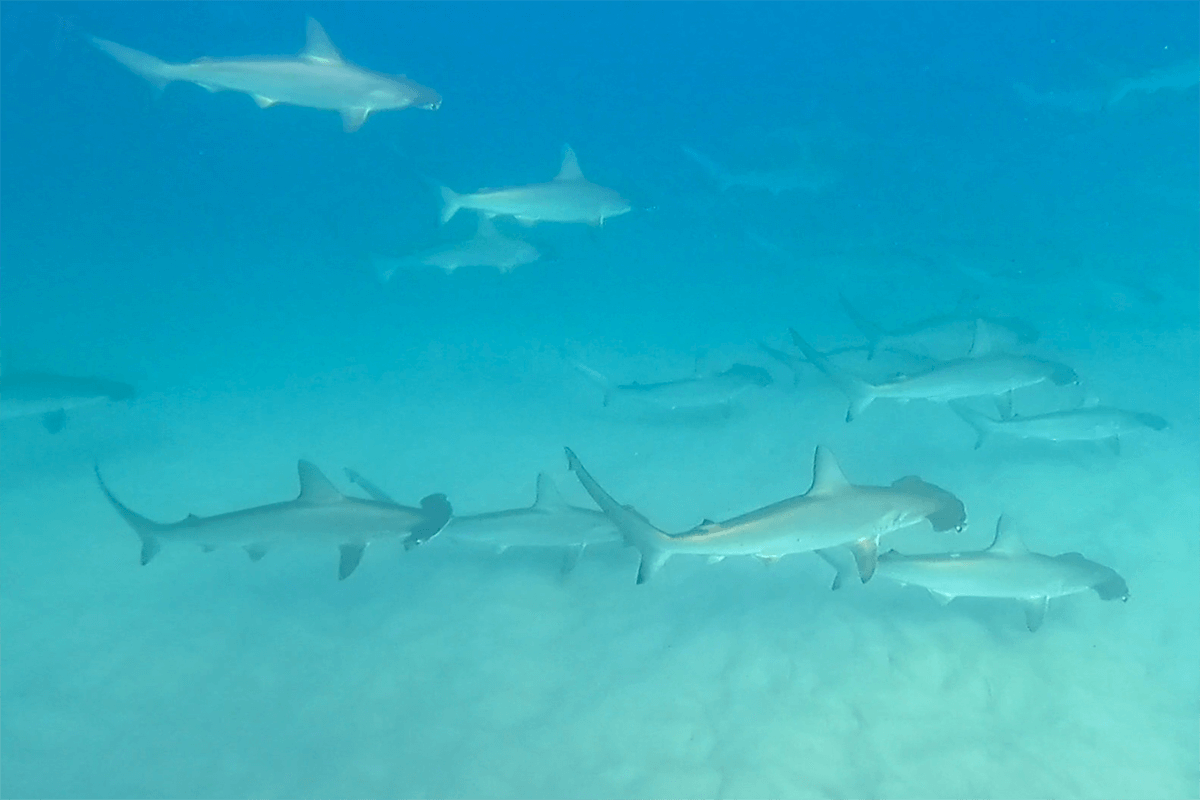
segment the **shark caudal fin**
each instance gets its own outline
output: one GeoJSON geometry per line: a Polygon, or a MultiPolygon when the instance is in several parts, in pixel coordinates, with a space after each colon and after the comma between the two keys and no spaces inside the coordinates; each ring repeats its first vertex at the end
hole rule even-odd
{"type": "Polygon", "coordinates": [[[143,566],[149,563],[160,550],[160,543],[156,535],[163,530],[165,526],[148,519],[134,512],[119,501],[109,489],[103,480],[99,467],[95,465],[94,469],[100,488],[109,502],[122,518],[126,521],[139,537],[142,545],[140,558],[140,562],[143,566]]]}
{"type": "Polygon", "coordinates": [[[176,66],[163,61],[153,56],[113,42],[95,37],[90,37],[92,44],[135,73],[148,81],[160,92],[171,82],[178,79],[175,74],[176,66]]]}
{"type": "Polygon", "coordinates": [[[847,423],[852,421],[876,399],[874,386],[862,379],[844,370],[834,367],[825,356],[818,352],[793,329],[789,329],[793,341],[803,354],[805,358],[828,377],[847,395],[849,402],[846,418],[847,423]]]}
{"type": "Polygon", "coordinates": [[[443,205],[440,216],[440,220],[442,224],[448,223],[457,213],[462,207],[462,196],[447,187],[443,186],[440,189],[443,205]]]}
{"type": "Polygon", "coordinates": [[[671,537],[655,527],[633,509],[619,504],[593,479],[570,448],[565,448],[570,470],[575,472],[584,488],[622,535],[626,542],[636,548],[642,556],[636,583],[642,584],[650,580],[672,554],[663,546],[670,543],[671,537]]]}

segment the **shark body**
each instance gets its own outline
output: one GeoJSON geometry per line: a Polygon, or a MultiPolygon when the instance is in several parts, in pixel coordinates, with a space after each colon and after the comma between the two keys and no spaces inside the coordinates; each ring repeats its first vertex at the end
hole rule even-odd
{"type": "Polygon", "coordinates": [[[560,171],[553,180],[543,183],[496,189],[485,189],[469,194],[459,194],[446,187],[442,188],[443,207],[441,218],[443,223],[448,222],[461,208],[473,209],[486,216],[509,216],[526,225],[547,222],[601,224],[608,218],[628,213],[633,206],[614,190],[598,185],[587,180],[580,169],[574,152],[569,146],[564,149],[564,157],[560,171]]]}
{"type": "Polygon", "coordinates": [[[369,542],[382,538],[403,538],[409,546],[429,539],[444,527],[451,515],[451,507],[444,495],[436,494],[423,498],[420,509],[374,499],[366,500],[344,496],[312,463],[301,460],[298,464],[301,491],[296,499],[205,517],[191,515],[177,523],[158,523],[137,514],[120,502],[106,485],[97,467],[96,474],[102,492],[117,512],[133,528],[142,542],[140,562],[145,566],[157,555],[163,543],[182,543],[198,545],[206,551],[221,547],[236,546],[244,548],[252,560],[258,561],[274,545],[295,541],[329,542],[340,546],[339,579],[345,579],[356,569],[369,542]]]}
{"type": "Polygon", "coordinates": [[[35,372],[7,372],[0,375],[0,418],[5,420],[28,416],[41,416],[43,424],[50,433],[57,433],[65,424],[67,411],[108,401],[120,401],[132,398],[136,391],[129,384],[98,378],[82,378],[35,372]]]}
{"type": "Polygon", "coordinates": [[[621,533],[627,543],[639,549],[641,560],[637,583],[646,583],[672,555],[701,555],[717,560],[732,556],[753,556],[770,561],[792,553],[813,552],[846,545],[853,551],[861,580],[866,583],[875,571],[878,541],[882,536],[928,520],[936,531],[960,529],[966,520],[963,503],[947,491],[914,477],[902,478],[890,487],[850,485],[830,451],[818,446],[815,454],[813,484],[806,494],[784,500],[722,522],[707,521],[688,531],[673,535],[660,530],[634,510],[618,503],[595,481],[569,447],[567,453],[569,465],[588,492],[621,533]]]}
{"type": "Polygon", "coordinates": [[[261,108],[284,104],[338,111],[342,117],[346,132],[356,131],[373,112],[412,107],[433,110],[440,107],[441,99],[436,91],[401,76],[390,76],[368,70],[345,61],[317,21],[309,17],[307,21],[307,44],[297,57],[202,58],[188,63],[168,63],[150,55],[107,40],[91,37],[95,46],[160,89],[175,80],[193,83],[213,92],[226,90],[249,94],[261,108]]]}
{"type": "Polygon", "coordinates": [[[881,576],[900,583],[924,587],[939,603],[946,604],[958,597],[972,597],[1010,599],[1020,602],[1025,610],[1028,629],[1032,632],[1041,627],[1050,599],[1094,590],[1103,600],[1128,600],[1129,592],[1126,583],[1114,570],[1085,558],[1078,553],[1069,553],[1053,557],[1029,551],[1003,515],[998,521],[993,543],[986,550],[958,553],[907,556],[891,551],[880,556],[877,571],[881,576]]]}

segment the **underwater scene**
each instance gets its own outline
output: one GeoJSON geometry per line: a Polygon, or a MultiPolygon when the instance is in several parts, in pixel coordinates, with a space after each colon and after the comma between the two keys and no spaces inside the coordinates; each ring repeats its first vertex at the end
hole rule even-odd
{"type": "Polygon", "coordinates": [[[0,796],[16,798],[1197,798],[1200,788],[1200,5],[1189,3],[2,2],[0,18],[0,796]]]}

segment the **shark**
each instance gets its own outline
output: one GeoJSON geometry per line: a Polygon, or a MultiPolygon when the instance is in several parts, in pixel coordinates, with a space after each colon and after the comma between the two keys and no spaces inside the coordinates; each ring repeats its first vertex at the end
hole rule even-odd
{"type": "Polygon", "coordinates": [[[561,169],[554,179],[544,183],[495,189],[485,189],[469,194],[459,194],[446,187],[441,188],[443,203],[441,218],[443,225],[464,208],[477,210],[486,216],[510,216],[526,226],[542,222],[583,223],[600,226],[606,219],[628,213],[632,208],[631,204],[612,189],[600,186],[587,180],[580,169],[576,155],[571,146],[565,146],[561,169]]]}
{"type": "Polygon", "coordinates": [[[130,399],[135,395],[134,387],[128,384],[108,379],[72,377],[40,372],[4,372],[0,377],[0,418],[5,420],[29,416],[41,416],[43,426],[51,433],[57,433],[65,426],[67,411],[110,401],[122,401],[130,399]]]}
{"type": "Polygon", "coordinates": [[[570,448],[565,448],[569,465],[593,499],[624,537],[642,556],[636,583],[647,583],[672,555],[688,554],[706,556],[715,561],[732,556],[754,556],[770,563],[788,554],[811,552],[848,545],[853,553],[861,582],[866,583],[875,572],[878,542],[886,534],[928,521],[936,531],[961,530],[967,517],[962,501],[947,491],[913,476],[902,478],[889,487],[851,485],[832,454],[823,446],[815,450],[812,486],[805,494],[784,500],[719,523],[708,519],[689,531],[671,535],[654,526],[636,510],[619,504],[597,483],[570,448]]]}
{"type": "Polygon", "coordinates": [[[389,501],[359,499],[343,495],[313,463],[301,459],[298,463],[300,493],[296,499],[205,517],[192,514],[176,523],[158,523],[134,512],[122,503],[107,486],[97,465],[95,472],[101,491],[115,510],[137,534],[141,542],[140,564],[147,565],[157,555],[164,543],[183,543],[197,545],[207,552],[222,546],[241,546],[253,561],[259,561],[273,545],[295,541],[329,542],[338,545],[340,554],[338,572],[339,581],[355,572],[369,543],[382,538],[402,538],[407,548],[433,537],[448,523],[452,510],[444,494],[435,494],[425,497],[418,508],[408,507],[389,501]]]}
{"type": "Polygon", "coordinates": [[[969,313],[956,313],[937,315],[889,330],[882,327],[863,316],[843,294],[839,293],[840,303],[853,324],[868,340],[868,357],[872,358],[880,349],[903,350],[936,360],[946,360],[968,355],[981,335],[986,336],[992,347],[1009,350],[1037,342],[1040,333],[1032,326],[1018,319],[983,316],[969,313]]]}
{"type": "Polygon", "coordinates": [[[683,146],[681,151],[702,168],[711,180],[717,184],[722,192],[735,188],[750,191],[765,191],[774,196],[800,190],[815,194],[825,190],[832,182],[830,178],[819,173],[812,164],[800,163],[776,169],[746,170],[734,171],[707,156],[687,146],[683,146]]]}
{"type": "Polygon", "coordinates": [[[940,403],[976,397],[994,397],[1004,416],[1011,416],[1011,395],[1014,390],[1047,382],[1060,386],[1072,385],[1078,382],[1078,376],[1069,366],[1035,357],[992,352],[977,338],[975,355],[939,363],[923,372],[880,383],[870,383],[846,371],[837,368],[803,339],[795,330],[791,328],[792,339],[808,361],[832,380],[850,398],[846,420],[851,421],[876,400],[884,398],[906,401],[922,399],[940,403]]]}
{"type": "Polygon", "coordinates": [[[979,449],[991,435],[1001,435],[1024,439],[1056,442],[1083,441],[1105,443],[1115,454],[1120,455],[1120,437],[1134,431],[1147,429],[1161,431],[1169,427],[1167,420],[1155,414],[1129,411],[1107,406],[1098,405],[1025,416],[1014,416],[1007,419],[994,419],[960,402],[950,402],[950,408],[976,430],[977,438],[974,449],[979,449]]]}
{"type": "Polygon", "coordinates": [[[466,544],[490,547],[501,553],[510,548],[550,548],[565,550],[564,572],[570,571],[588,546],[621,541],[620,534],[603,512],[595,508],[589,509],[568,504],[549,475],[542,473],[538,475],[535,503],[528,507],[452,517],[439,537],[466,544]]]}
{"type": "Polygon", "coordinates": [[[769,386],[773,381],[771,374],[761,367],[743,364],[735,364],[725,371],[710,375],[701,375],[661,382],[616,384],[603,374],[578,361],[571,361],[572,365],[599,387],[604,393],[603,406],[608,407],[618,400],[640,402],[672,411],[720,407],[728,409],[735,398],[751,388],[769,386]]]}
{"type": "Polygon", "coordinates": [[[371,71],[345,61],[318,22],[308,17],[306,47],[295,57],[202,58],[186,63],[168,63],[150,55],[104,39],[90,37],[96,47],[161,90],[174,80],[194,83],[212,92],[227,90],[249,94],[261,109],[282,104],[337,111],[342,115],[344,131],[357,131],[373,112],[409,108],[436,110],[442,101],[438,92],[402,76],[391,76],[371,71]]]}
{"type": "Polygon", "coordinates": [[[1089,560],[1077,552],[1050,556],[1029,551],[1007,517],[1002,515],[998,520],[992,544],[986,550],[957,553],[918,555],[903,555],[892,550],[879,557],[877,571],[880,576],[903,584],[923,587],[943,606],[958,597],[996,598],[1016,600],[1024,607],[1028,631],[1036,632],[1043,623],[1050,600],[1092,590],[1103,600],[1129,600],[1129,591],[1125,580],[1111,568],[1089,560]]]}
{"type": "Polygon", "coordinates": [[[1120,79],[1112,89],[1105,102],[1105,108],[1110,108],[1134,94],[1152,94],[1163,91],[1186,91],[1200,85],[1200,60],[1192,59],[1168,66],[1151,70],[1142,75],[1120,79]]]}
{"type": "Polygon", "coordinates": [[[473,237],[465,241],[441,245],[401,258],[375,259],[376,274],[382,283],[387,283],[398,270],[425,267],[436,267],[449,274],[462,267],[475,266],[496,268],[502,273],[507,273],[517,267],[538,261],[542,254],[531,243],[499,233],[491,219],[481,215],[477,229],[473,237]]]}

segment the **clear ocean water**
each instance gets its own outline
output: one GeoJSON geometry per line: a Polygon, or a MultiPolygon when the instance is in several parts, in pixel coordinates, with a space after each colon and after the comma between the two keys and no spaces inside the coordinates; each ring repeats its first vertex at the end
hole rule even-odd
{"type": "MultiPolygon", "coordinates": [[[[0,7],[0,375],[34,372],[128,382],[134,398],[70,408],[57,434],[31,413],[0,425],[0,792],[11,798],[473,797],[484,798],[1180,798],[1200,796],[1200,379],[1200,40],[1196,3],[881,4],[631,3],[3,3],[0,7]],[[982,550],[1003,512],[1038,554],[1082,553],[1128,581],[1129,602],[1104,602],[1090,591],[1056,599],[1034,634],[1016,601],[962,597],[942,607],[923,590],[878,577],[830,591],[831,568],[811,553],[780,559],[673,557],[651,581],[637,586],[638,552],[617,542],[589,547],[568,574],[558,549],[482,546],[438,536],[409,551],[395,538],[372,543],[354,575],[338,581],[338,541],[278,543],[257,563],[240,550],[168,543],[143,567],[136,535],[104,498],[92,466],[130,509],[163,523],[294,499],[299,458],[313,462],[348,496],[363,496],[341,470],[351,466],[406,505],[440,491],[460,516],[529,506],[542,471],[574,506],[594,508],[562,453],[570,445],[606,489],[670,533],[805,493],[818,444],[835,453],[851,483],[880,486],[914,474],[962,498],[969,524],[956,535],[913,526],[880,545],[907,553],[982,550]],[[888,331],[942,315],[1016,319],[1040,335],[1023,353],[1072,366],[1080,383],[1017,390],[1016,418],[1095,404],[1162,416],[1170,426],[1097,443],[996,437],[974,450],[975,432],[943,403],[879,401],[847,424],[845,394],[812,365],[775,360],[758,343],[795,355],[789,327],[824,352],[866,344],[838,296],[888,331]],[[297,54],[311,14],[349,62],[436,88],[442,107],[380,111],[348,134],[335,111],[284,105],[261,109],[246,94],[175,82],[162,93],[89,43],[96,35],[177,64],[201,57],[297,54]],[[495,221],[498,231],[536,246],[543,258],[508,271],[470,265],[449,273],[408,256],[472,237],[470,214],[439,224],[440,184],[460,192],[549,181],[569,143],[589,181],[619,191],[633,209],[600,225],[495,221]],[[612,401],[573,362],[621,384],[685,381],[744,364],[770,370],[772,381],[700,410],[612,401]],[[382,258],[404,264],[386,283],[375,276],[382,258]]],[[[851,348],[836,363],[878,382],[915,369],[900,348],[873,359],[851,348]]]]}

